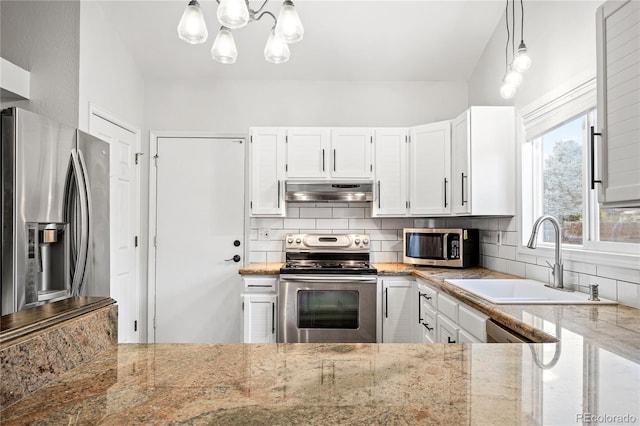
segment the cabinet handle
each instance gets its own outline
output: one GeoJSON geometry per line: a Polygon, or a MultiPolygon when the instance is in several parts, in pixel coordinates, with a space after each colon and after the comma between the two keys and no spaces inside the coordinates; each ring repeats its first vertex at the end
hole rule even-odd
{"type": "Polygon", "coordinates": [[[276,303],[272,302],[272,334],[275,334],[275,304],[276,303]]]}
{"type": "Polygon", "coordinates": [[[322,149],[322,170],[324,173],[325,169],[325,149],[322,149]]]}
{"type": "Polygon", "coordinates": [[[418,304],[418,322],[419,324],[422,322],[421,313],[421,298],[424,294],[419,291],[418,304]]]}
{"type": "Polygon", "coordinates": [[[388,288],[386,288],[385,291],[385,318],[388,318],[388,288]]]}
{"type": "Polygon", "coordinates": [[[602,136],[602,132],[595,132],[594,126],[591,126],[590,131],[590,144],[591,156],[590,160],[591,176],[591,190],[595,189],[595,184],[598,183],[602,184],[602,180],[595,180],[595,136],[602,136]]]}
{"type": "Polygon", "coordinates": [[[423,326],[429,331],[433,331],[433,327],[429,327],[427,323],[423,323],[423,326]]]}
{"type": "Polygon", "coordinates": [[[381,183],[382,182],[378,181],[378,207],[380,210],[381,206],[381,201],[380,197],[381,191],[381,183]]]}
{"type": "Polygon", "coordinates": [[[447,343],[456,343],[456,341],[455,340],[451,340],[451,337],[449,336],[447,336],[447,343]]]}
{"type": "Polygon", "coordinates": [[[281,182],[282,181],[278,180],[277,185],[277,207],[279,210],[280,206],[280,202],[281,186],[281,182]]]}
{"type": "Polygon", "coordinates": [[[427,295],[426,293],[422,293],[422,297],[423,297],[427,300],[431,300],[432,298],[432,297],[427,295]]]}
{"type": "Polygon", "coordinates": [[[448,205],[447,198],[447,184],[448,182],[446,178],[444,180],[444,207],[445,209],[448,205]]]}
{"type": "Polygon", "coordinates": [[[336,149],[333,149],[333,170],[335,173],[336,169],[336,149]]]}
{"type": "Polygon", "coordinates": [[[463,171],[461,174],[461,200],[462,198],[461,204],[463,207],[466,202],[466,201],[464,198],[464,179],[468,177],[466,176],[465,175],[463,171]]]}

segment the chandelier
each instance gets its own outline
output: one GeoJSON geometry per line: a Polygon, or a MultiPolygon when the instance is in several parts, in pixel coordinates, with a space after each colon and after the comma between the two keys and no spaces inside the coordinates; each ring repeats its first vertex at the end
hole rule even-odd
{"type": "Polygon", "coordinates": [[[509,22],[509,0],[506,0],[505,18],[506,22],[507,40],[505,51],[505,75],[502,81],[502,85],[499,92],[504,99],[509,99],[514,97],[516,92],[516,88],[523,82],[523,73],[529,69],[531,65],[531,59],[528,55],[523,33],[524,19],[524,13],[523,0],[520,0],[521,12],[521,22],[520,26],[521,34],[521,40],[516,54],[515,49],[515,2],[512,0],[512,26],[510,35],[509,22]],[[509,44],[511,40],[512,53],[513,59],[510,65],[508,61],[509,44]]]}
{"type": "MultiPolygon", "coordinates": [[[[298,42],[303,39],[304,30],[292,0],[285,0],[277,17],[269,11],[262,11],[269,0],[265,0],[263,4],[256,10],[250,8],[248,0],[216,0],[218,4],[217,11],[217,18],[221,26],[214,41],[211,51],[212,59],[223,64],[232,64],[236,62],[238,53],[231,30],[247,26],[249,22],[260,20],[263,16],[268,15],[273,18],[274,24],[270,32],[264,51],[265,60],[276,64],[287,62],[290,57],[289,44],[298,42]]],[[[200,6],[197,0],[191,0],[185,10],[177,28],[179,38],[190,44],[201,44],[207,40],[208,32],[200,6]]]]}

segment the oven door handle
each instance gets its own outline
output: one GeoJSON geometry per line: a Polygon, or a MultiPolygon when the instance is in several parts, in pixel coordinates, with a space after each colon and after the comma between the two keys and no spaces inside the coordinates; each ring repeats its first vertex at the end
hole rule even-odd
{"type": "Polygon", "coordinates": [[[310,274],[308,275],[292,275],[280,276],[280,281],[305,282],[315,282],[313,283],[322,282],[330,283],[341,282],[341,283],[348,282],[368,282],[375,283],[377,280],[377,276],[356,276],[334,275],[328,276],[324,275],[322,276],[310,274]]]}

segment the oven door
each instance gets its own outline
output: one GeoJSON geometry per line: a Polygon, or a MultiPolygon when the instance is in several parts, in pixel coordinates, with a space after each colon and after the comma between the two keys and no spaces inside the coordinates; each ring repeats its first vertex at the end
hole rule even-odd
{"type": "Polygon", "coordinates": [[[279,283],[279,316],[277,340],[282,343],[376,343],[376,284],[377,280],[375,275],[360,275],[346,276],[309,274],[311,275],[281,275],[279,283]]]}

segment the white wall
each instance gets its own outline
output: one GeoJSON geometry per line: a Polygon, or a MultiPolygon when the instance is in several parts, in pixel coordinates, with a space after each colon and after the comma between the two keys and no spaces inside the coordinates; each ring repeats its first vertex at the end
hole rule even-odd
{"type": "MultiPolygon", "coordinates": [[[[469,100],[471,105],[514,105],[518,108],[525,106],[544,94],[549,92],[576,76],[587,74],[595,75],[596,67],[595,30],[595,11],[603,1],[524,1],[524,37],[533,65],[524,75],[524,80],[513,99],[505,100],[500,97],[499,91],[505,71],[505,58],[506,30],[504,17],[500,20],[477,65],[469,81],[469,100]]],[[[520,7],[516,1],[516,50],[520,40],[520,7]]]]}
{"type": "Polygon", "coordinates": [[[0,56],[31,72],[30,100],[14,101],[2,101],[0,108],[15,106],[43,115],[67,125],[76,127],[78,122],[79,38],[80,2],[75,1],[0,1],[0,56]]]}
{"type": "Polygon", "coordinates": [[[79,126],[81,130],[87,131],[89,126],[89,102],[115,115],[119,119],[130,125],[141,128],[143,124],[144,82],[142,75],[128,49],[107,19],[100,2],[88,1],[82,1],[80,12],[80,50],[79,73],[79,126]]]}

